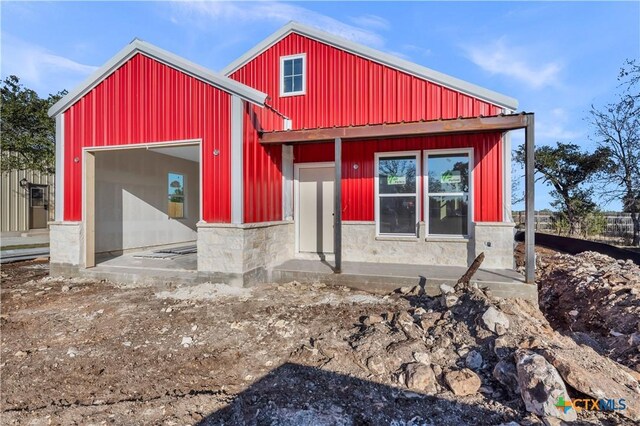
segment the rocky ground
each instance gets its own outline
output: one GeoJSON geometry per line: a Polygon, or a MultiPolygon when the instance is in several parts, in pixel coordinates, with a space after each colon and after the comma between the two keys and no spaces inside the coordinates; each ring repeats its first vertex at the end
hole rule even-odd
{"type": "Polygon", "coordinates": [[[437,425],[559,424],[560,419],[588,424],[635,424],[640,418],[639,375],[565,333],[555,332],[538,308],[525,301],[497,301],[478,289],[441,288],[442,295],[433,299],[422,294],[421,288],[406,289],[390,295],[375,295],[339,287],[297,284],[241,289],[212,284],[183,288],[133,287],[104,282],[50,279],[46,262],[30,262],[3,267],[1,293],[1,415],[3,424],[75,424],[98,423],[131,424],[242,424],[437,425]],[[559,397],[625,398],[629,409],[617,412],[561,410],[554,406],[559,397]]]}
{"type": "Polygon", "coordinates": [[[574,256],[558,253],[547,253],[538,257],[537,279],[540,305],[546,316],[555,328],[571,336],[576,340],[592,347],[599,353],[607,355],[640,373],[640,267],[629,260],[619,260],[594,252],[585,252],[574,256]]]}

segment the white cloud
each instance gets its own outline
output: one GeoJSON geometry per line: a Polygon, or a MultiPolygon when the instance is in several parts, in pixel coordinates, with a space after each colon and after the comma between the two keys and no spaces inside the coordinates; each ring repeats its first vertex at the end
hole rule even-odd
{"type": "Polygon", "coordinates": [[[530,54],[523,49],[507,45],[502,37],[496,42],[464,47],[468,57],[471,61],[486,71],[492,74],[501,75],[516,79],[527,84],[530,88],[538,89],[548,86],[555,86],[558,82],[558,75],[563,67],[556,61],[545,62],[540,60],[540,58],[532,58],[530,54]]]}
{"type": "Polygon", "coordinates": [[[423,46],[419,46],[412,44],[403,44],[402,47],[405,51],[410,52],[416,53],[423,56],[430,56],[432,52],[431,49],[422,47],[423,46]]]}
{"type": "Polygon", "coordinates": [[[542,140],[546,139],[550,142],[562,142],[566,143],[571,142],[576,142],[576,139],[584,136],[585,132],[567,129],[567,126],[570,120],[569,114],[562,108],[554,108],[548,113],[542,114],[536,122],[536,136],[542,140]]]}
{"type": "Polygon", "coordinates": [[[65,89],[70,89],[77,84],[89,74],[97,69],[97,67],[80,63],[54,53],[40,46],[32,44],[9,34],[2,33],[2,75],[7,76],[12,74],[18,76],[23,84],[43,95],[65,89]]]}
{"type": "MultiPolygon", "coordinates": [[[[294,20],[317,28],[347,39],[374,47],[381,48],[384,44],[384,39],[373,30],[344,23],[328,16],[300,6],[278,2],[226,2],[220,1],[200,2],[177,1],[173,3],[175,14],[170,18],[173,23],[181,22],[186,18],[189,22],[205,27],[216,21],[251,23],[270,21],[282,24],[294,20]]],[[[373,15],[365,15],[360,25],[379,28],[386,21],[373,15]]]]}
{"type": "Polygon", "coordinates": [[[359,16],[349,18],[355,25],[362,27],[383,30],[387,30],[391,27],[389,21],[382,17],[376,15],[370,14],[367,14],[359,16]]]}

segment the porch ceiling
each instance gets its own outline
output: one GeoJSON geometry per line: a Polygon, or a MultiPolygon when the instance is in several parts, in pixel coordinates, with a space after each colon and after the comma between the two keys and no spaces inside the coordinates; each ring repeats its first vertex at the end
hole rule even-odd
{"type": "Polygon", "coordinates": [[[506,131],[526,128],[529,121],[529,117],[533,117],[533,113],[524,113],[494,116],[463,118],[440,120],[357,126],[352,126],[265,132],[261,133],[261,143],[267,145],[308,143],[313,142],[332,142],[337,138],[344,140],[356,139],[360,140],[366,139],[442,135],[502,131],[506,131]]]}

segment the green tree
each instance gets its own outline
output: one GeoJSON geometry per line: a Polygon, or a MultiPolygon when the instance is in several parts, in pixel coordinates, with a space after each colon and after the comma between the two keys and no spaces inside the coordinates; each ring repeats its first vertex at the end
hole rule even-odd
{"type": "Polygon", "coordinates": [[[599,148],[608,150],[610,156],[604,179],[602,195],[608,201],[616,199],[622,201],[623,211],[631,214],[633,225],[632,245],[640,247],[640,67],[634,59],[626,62],[619,75],[620,86],[623,90],[618,96],[616,101],[599,108],[592,106],[590,113],[590,120],[594,130],[593,136],[599,148]]]}
{"type": "Polygon", "coordinates": [[[67,92],[65,91],[50,95],[46,99],[40,98],[36,92],[23,86],[20,82],[18,77],[11,75],[3,81],[0,89],[1,93],[0,113],[1,161],[0,165],[3,171],[16,170],[35,170],[46,173],[53,173],[55,169],[55,120],[47,116],[47,110],[67,92]]]}
{"type": "MultiPolygon", "coordinates": [[[[557,211],[553,220],[559,224],[566,221],[569,235],[577,235],[580,228],[584,226],[584,222],[588,215],[597,208],[591,197],[591,188],[589,184],[603,168],[607,164],[608,152],[605,148],[600,148],[593,153],[583,152],[576,144],[567,144],[558,142],[556,147],[546,146],[536,147],[535,154],[534,169],[539,175],[536,180],[542,180],[553,188],[551,194],[554,198],[552,205],[557,211]]],[[[520,146],[516,152],[516,160],[524,165],[524,146],[520,146]]]]}

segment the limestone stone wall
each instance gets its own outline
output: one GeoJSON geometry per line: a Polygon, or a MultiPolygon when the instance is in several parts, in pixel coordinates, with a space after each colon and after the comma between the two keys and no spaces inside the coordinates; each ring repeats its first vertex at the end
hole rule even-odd
{"type": "Polygon", "coordinates": [[[485,253],[485,259],[482,266],[486,268],[514,269],[514,223],[490,222],[477,222],[474,227],[474,241],[476,254],[483,252],[485,253]]]}
{"type": "Polygon", "coordinates": [[[293,222],[288,221],[253,224],[220,224],[198,223],[198,271],[203,272],[221,273],[229,275],[229,284],[244,285],[267,281],[269,269],[294,256],[294,231],[293,222]]]}
{"type": "Polygon", "coordinates": [[[433,237],[427,237],[424,224],[420,223],[418,237],[376,237],[375,222],[343,222],[342,234],[343,260],[348,261],[415,264],[468,266],[480,252],[485,252],[485,261],[482,266],[490,268],[513,268],[513,233],[514,223],[476,223],[472,229],[472,236],[468,239],[433,237]]]}
{"type": "Polygon", "coordinates": [[[50,232],[50,263],[53,265],[80,266],[84,266],[84,235],[82,222],[49,222],[50,232]]]}

